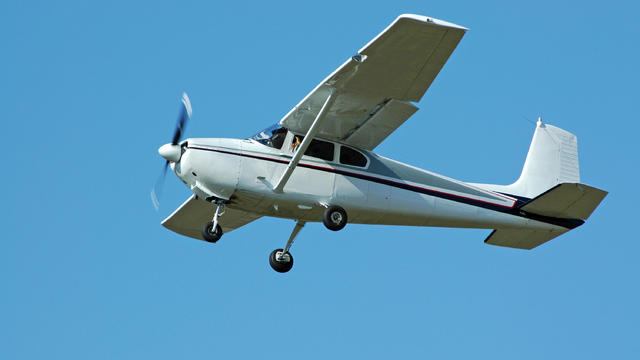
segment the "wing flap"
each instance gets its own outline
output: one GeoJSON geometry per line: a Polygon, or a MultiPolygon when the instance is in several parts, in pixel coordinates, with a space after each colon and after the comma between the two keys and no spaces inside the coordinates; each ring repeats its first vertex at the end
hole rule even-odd
{"type": "Polygon", "coordinates": [[[484,242],[491,245],[530,250],[570,230],[568,229],[540,230],[518,229],[496,229],[486,238],[484,242]]]}
{"type": "MultiPolygon", "coordinates": [[[[212,219],[216,209],[214,205],[206,201],[198,199],[193,195],[161,223],[164,227],[179,234],[187,236],[196,239],[203,240],[201,230],[204,224],[212,219]]],[[[255,214],[227,207],[223,216],[219,217],[219,223],[222,228],[224,233],[228,233],[261,217],[260,215],[255,214]]]]}
{"type": "Polygon", "coordinates": [[[360,125],[353,129],[353,132],[348,135],[346,139],[349,144],[360,148],[367,149],[373,148],[383,140],[410,117],[419,109],[416,106],[408,102],[394,100],[390,100],[383,105],[380,109],[376,111],[360,125]]]}
{"type": "Polygon", "coordinates": [[[576,183],[563,183],[558,185],[538,196],[521,207],[522,210],[541,215],[560,218],[587,219],[608,193],[608,192],[584,184],[576,183]]]}

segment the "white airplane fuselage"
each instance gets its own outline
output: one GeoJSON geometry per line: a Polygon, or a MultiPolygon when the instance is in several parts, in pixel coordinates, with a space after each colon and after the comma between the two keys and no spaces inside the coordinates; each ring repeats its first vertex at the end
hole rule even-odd
{"type": "MultiPolygon", "coordinates": [[[[514,183],[506,185],[465,183],[380,156],[371,152],[419,109],[417,105],[468,29],[455,24],[416,14],[402,14],[377,36],[323,80],[279,121],[248,139],[192,138],[180,142],[186,124],[192,113],[187,93],[182,96],[182,108],[171,142],[159,147],[158,152],[165,160],[164,175],[169,164],[176,174],[194,193],[161,223],[168,229],[188,237],[215,244],[222,236],[263,216],[278,217],[296,220],[286,245],[269,253],[269,264],[277,272],[287,272],[294,266],[290,249],[295,238],[307,222],[322,222],[328,230],[339,231],[348,223],[367,224],[494,229],[485,239],[486,244],[521,249],[532,249],[584,223],[606,195],[606,191],[581,183],[576,135],[538,120],[520,177],[514,183]]],[[[159,181],[150,194],[157,211],[158,205],[159,181]]]]}
{"type": "Polygon", "coordinates": [[[356,149],[368,159],[365,167],[340,164],[340,148],[345,145],[333,142],[335,149],[334,162],[304,155],[281,193],[272,190],[295,152],[290,146],[293,133],[289,132],[281,150],[270,147],[251,139],[192,138],[182,142],[183,152],[180,161],[171,165],[177,175],[199,198],[225,200],[227,206],[262,215],[313,222],[321,222],[323,210],[329,205],[339,205],[347,211],[348,223],[494,229],[503,228],[568,231],[568,228],[525,216],[517,210],[518,199],[513,197],[449,178],[377,155],[373,152],[356,149]]]}

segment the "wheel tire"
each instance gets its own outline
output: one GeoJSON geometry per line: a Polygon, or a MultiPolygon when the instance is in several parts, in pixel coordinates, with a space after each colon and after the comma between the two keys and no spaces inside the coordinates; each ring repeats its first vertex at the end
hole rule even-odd
{"type": "Polygon", "coordinates": [[[330,206],[324,211],[323,216],[323,222],[326,227],[330,230],[334,231],[338,231],[342,229],[346,226],[348,220],[346,212],[342,207],[333,205],[335,206],[330,206]]]}
{"type": "Polygon", "coordinates": [[[276,258],[276,253],[285,251],[282,249],[277,249],[272,251],[269,257],[269,261],[270,265],[275,271],[281,273],[285,273],[292,269],[293,263],[293,256],[288,252],[285,254],[289,256],[289,261],[278,261],[276,258]]]}
{"type": "Polygon", "coordinates": [[[222,229],[218,223],[214,232],[213,227],[213,221],[210,221],[203,226],[202,231],[202,235],[205,241],[212,243],[216,243],[221,237],[223,233],[222,229]]]}

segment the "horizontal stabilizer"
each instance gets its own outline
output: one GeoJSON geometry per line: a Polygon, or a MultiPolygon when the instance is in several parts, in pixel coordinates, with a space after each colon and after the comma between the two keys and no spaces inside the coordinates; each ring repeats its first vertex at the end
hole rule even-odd
{"type": "MultiPolygon", "coordinates": [[[[199,199],[193,194],[189,199],[182,204],[177,210],[163,221],[162,225],[168,229],[182,235],[197,239],[203,240],[201,230],[205,223],[211,221],[216,210],[216,206],[209,202],[199,199]]],[[[227,207],[222,216],[219,217],[219,223],[224,233],[228,233],[233,230],[249,223],[261,217],[260,215],[255,214],[236,209],[232,209],[227,207]]]]}
{"type": "Polygon", "coordinates": [[[534,248],[570,230],[569,229],[553,230],[538,230],[516,229],[496,229],[485,239],[485,243],[492,245],[529,250],[534,248]]]}
{"type": "Polygon", "coordinates": [[[527,212],[546,216],[560,218],[587,219],[608,193],[602,190],[586,185],[578,183],[562,183],[541,194],[520,208],[527,212]]]}

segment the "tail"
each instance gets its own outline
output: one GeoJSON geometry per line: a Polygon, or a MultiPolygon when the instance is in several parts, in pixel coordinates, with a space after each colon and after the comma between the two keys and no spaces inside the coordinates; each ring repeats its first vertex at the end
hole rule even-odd
{"type": "Polygon", "coordinates": [[[522,210],[540,215],[561,218],[569,218],[586,220],[599,204],[602,199],[606,196],[607,192],[587,185],[581,184],[580,180],[577,141],[576,136],[560,128],[544,123],[539,118],[522,172],[517,181],[510,185],[499,185],[477,184],[481,187],[508,195],[519,197],[527,203],[519,205],[522,210]]]}
{"type": "Polygon", "coordinates": [[[514,195],[530,198],[537,196],[557,185],[563,183],[580,183],[577,136],[555,126],[542,123],[541,119],[538,119],[537,125],[521,175],[515,183],[509,186],[514,195]]]}
{"type": "Polygon", "coordinates": [[[565,219],[565,229],[559,228],[547,230],[531,229],[495,229],[484,242],[494,245],[526,249],[530,249],[554,238],[569,230],[582,224],[592,213],[608,193],[602,190],[580,183],[578,153],[576,136],[564,130],[544,123],[539,119],[521,175],[515,183],[506,186],[498,185],[477,185],[486,189],[521,198],[518,207],[520,212],[541,216],[541,219],[565,219]]]}

